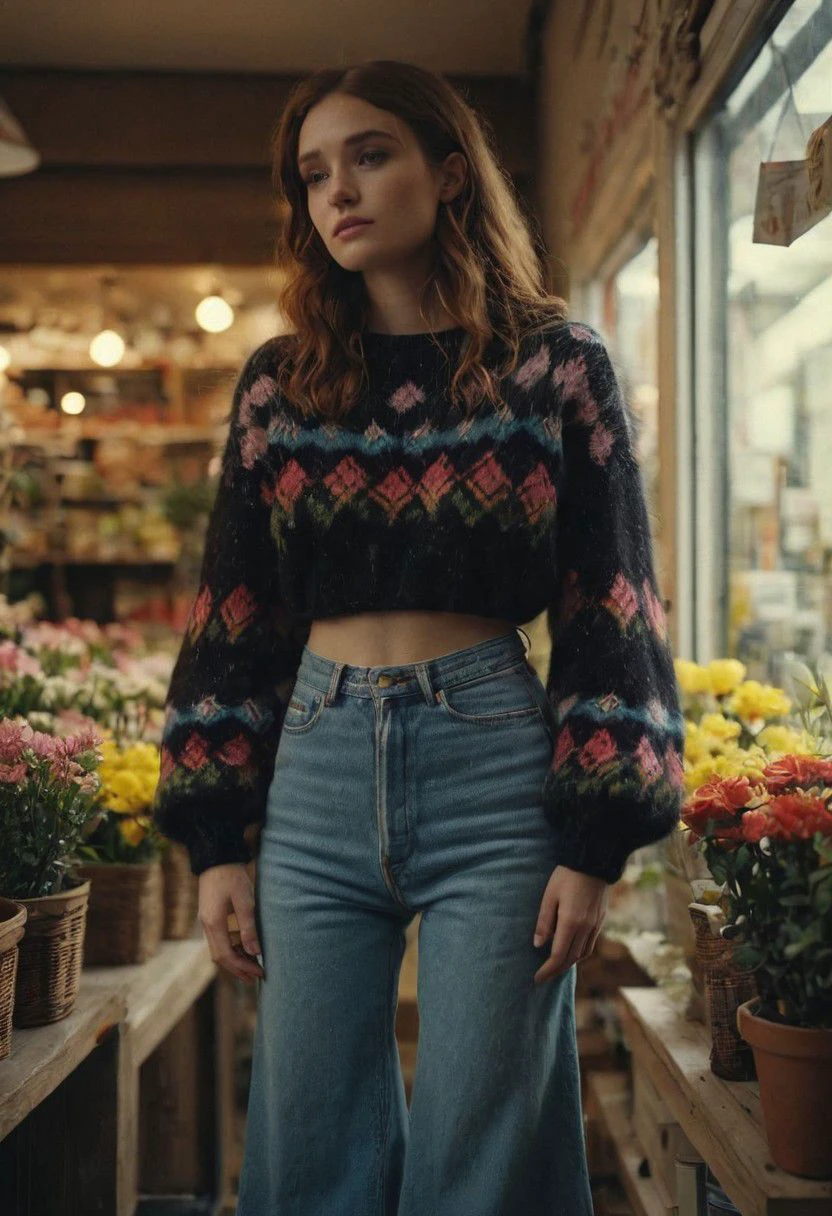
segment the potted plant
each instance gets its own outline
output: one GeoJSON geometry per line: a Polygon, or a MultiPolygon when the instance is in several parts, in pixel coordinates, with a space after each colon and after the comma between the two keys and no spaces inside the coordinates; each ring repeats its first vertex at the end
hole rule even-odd
{"type": "Polygon", "coordinates": [[[86,965],[118,965],[144,962],[156,952],[162,937],[164,920],[163,879],[160,857],[160,838],[149,812],[158,777],[158,752],[151,744],[135,743],[121,747],[111,738],[102,744],[97,818],[92,831],[79,846],[79,873],[91,882],[90,902],[84,958],[86,965]]]}
{"type": "MultiPolygon", "coordinates": [[[[829,740],[818,733],[816,754],[785,754],[768,762],[758,775],[711,777],[686,804],[684,815],[689,828],[702,842],[707,863],[716,881],[723,884],[726,919],[722,934],[732,938],[738,966],[755,970],[759,994],[737,1008],[737,1028],[754,1053],[766,1137],[775,1163],[792,1173],[819,1179],[832,1178],[832,1143],[826,1121],[832,1101],[832,762],[825,750],[829,740]]],[[[827,684],[800,664],[805,690],[800,704],[806,730],[818,731],[818,707],[832,717],[827,684]]]]}
{"type": "MultiPolygon", "coordinates": [[[[734,658],[717,658],[704,665],[678,657],[674,663],[685,721],[684,786],[690,796],[713,775],[757,774],[769,757],[787,752],[813,752],[815,742],[809,734],[793,729],[790,717],[792,702],[783,689],[746,678],[747,667],[734,658]]],[[[712,890],[715,885],[704,854],[682,818],[678,829],[665,843],[665,884],[669,938],[684,948],[697,992],[705,993],[696,935],[689,911],[691,896],[698,902],[703,890],[712,890]]]]}
{"type": "Polygon", "coordinates": [[[89,886],[73,869],[76,848],[94,812],[99,783],[97,771],[101,738],[91,727],[70,736],[54,736],[36,731],[24,720],[0,719],[0,894],[24,906],[27,912],[25,932],[20,942],[13,1020],[18,1027],[40,1025],[67,1017],[78,995],[89,886]]]}

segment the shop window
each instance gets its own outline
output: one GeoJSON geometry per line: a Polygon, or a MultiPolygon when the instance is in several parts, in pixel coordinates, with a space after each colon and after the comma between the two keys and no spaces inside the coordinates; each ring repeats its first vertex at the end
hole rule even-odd
{"type": "Polygon", "coordinates": [[[754,243],[751,236],[760,161],[802,159],[809,134],[832,114],[832,17],[827,3],[800,0],[790,6],[704,133],[693,162],[699,181],[693,198],[699,244],[694,251],[695,374],[700,375],[697,410],[714,412],[704,425],[696,456],[697,514],[701,523],[695,567],[699,593],[713,598],[715,627],[698,657],[731,653],[747,664],[752,678],[780,681],[784,657],[790,653],[813,659],[832,644],[832,219],[829,215],[786,247],[754,243]],[[709,580],[707,562],[726,567],[709,580]]]}

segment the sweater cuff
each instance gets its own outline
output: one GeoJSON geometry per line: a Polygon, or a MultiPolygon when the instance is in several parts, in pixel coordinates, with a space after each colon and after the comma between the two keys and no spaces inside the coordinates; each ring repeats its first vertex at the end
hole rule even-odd
{"type": "Polygon", "coordinates": [[[590,804],[574,794],[566,799],[556,777],[550,774],[544,784],[544,815],[554,834],[556,864],[600,878],[612,885],[621,878],[629,857],[636,849],[663,839],[676,828],[679,817],[679,797],[668,797],[665,804],[635,806],[597,792],[590,804]]]}
{"type": "Polygon", "coordinates": [[[193,813],[191,808],[178,803],[167,804],[163,801],[155,804],[153,816],[156,828],[163,836],[181,843],[188,850],[191,873],[197,875],[214,865],[248,862],[253,854],[243,834],[249,823],[240,818],[229,818],[227,802],[212,806],[202,803],[198,819],[193,813]]]}
{"type": "Polygon", "coordinates": [[[210,867],[222,864],[239,863],[246,863],[251,860],[252,853],[243,836],[242,830],[238,831],[231,824],[217,824],[216,831],[207,836],[203,833],[185,842],[189,853],[191,870],[194,875],[198,875],[210,867]]]}

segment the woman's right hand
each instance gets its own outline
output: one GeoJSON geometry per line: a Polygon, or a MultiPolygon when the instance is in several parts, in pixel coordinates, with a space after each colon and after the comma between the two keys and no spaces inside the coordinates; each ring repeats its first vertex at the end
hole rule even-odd
{"type": "Polygon", "coordinates": [[[245,865],[240,862],[211,866],[199,875],[199,905],[198,916],[208,942],[212,961],[252,986],[257,979],[264,979],[264,971],[255,957],[262,952],[257,935],[254,912],[254,889],[245,865]],[[240,944],[232,943],[232,931],[229,925],[229,911],[235,914],[241,940],[240,944]]]}

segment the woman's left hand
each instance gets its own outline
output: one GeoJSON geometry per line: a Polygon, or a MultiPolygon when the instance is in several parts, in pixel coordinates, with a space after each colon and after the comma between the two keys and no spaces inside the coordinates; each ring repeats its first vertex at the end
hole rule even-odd
{"type": "Polygon", "coordinates": [[[541,948],[554,933],[550,957],[534,976],[534,984],[540,984],[564,972],[573,964],[589,956],[593,951],[607,911],[609,884],[603,879],[558,865],[551,875],[544,893],[534,933],[542,938],[541,948]]]}

